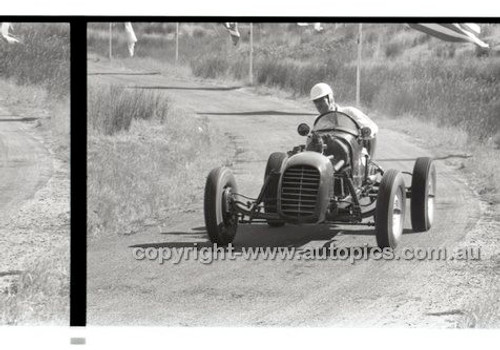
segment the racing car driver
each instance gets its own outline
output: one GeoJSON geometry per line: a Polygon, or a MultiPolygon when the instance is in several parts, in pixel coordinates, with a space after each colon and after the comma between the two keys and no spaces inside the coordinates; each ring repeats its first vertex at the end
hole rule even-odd
{"type": "Polygon", "coordinates": [[[318,83],[312,87],[310,94],[310,98],[313,103],[320,114],[317,118],[326,113],[333,111],[338,111],[346,114],[350,116],[359,123],[361,127],[370,127],[371,132],[366,143],[367,150],[372,158],[374,154],[376,145],[376,136],[378,132],[378,126],[366,115],[357,108],[348,106],[342,107],[335,103],[333,91],[329,85],[325,83],[318,83]]]}

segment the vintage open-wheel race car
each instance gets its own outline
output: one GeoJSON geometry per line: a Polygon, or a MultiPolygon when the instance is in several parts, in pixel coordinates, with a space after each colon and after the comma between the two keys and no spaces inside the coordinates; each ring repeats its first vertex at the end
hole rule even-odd
{"type": "Polygon", "coordinates": [[[375,234],[378,246],[395,248],[401,240],[406,212],[406,198],[410,199],[411,224],[414,232],[428,231],[433,223],[436,188],[436,171],[432,159],[427,157],[416,158],[412,173],[390,169],[385,171],[372,159],[367,149],[371,131],[368,127],[362,127],[349,115],[336,111],[324,114],[316,119],[312,131],[304,122],[297,127],[300,136],[307,136],[306,144],[297,146],[287,153],[276,152],[270,155],[266,166],[263,185],[257,199],[249,198],[239,193],[235,179],[230,169],[226,167],[217,167],[210,172],[206,181],[204,204],[205,224],[210,240],[219,245],[227,245],[233,241],[237,232],[238,224],[248,224],[265,221],[271,228],[286,224],[366,225],[375,227],[375,234]],[[411,175],[411,186],[406,188],[402,173],[411,175]],[[373,220],[363,220],[372,216],[373,220]]]}

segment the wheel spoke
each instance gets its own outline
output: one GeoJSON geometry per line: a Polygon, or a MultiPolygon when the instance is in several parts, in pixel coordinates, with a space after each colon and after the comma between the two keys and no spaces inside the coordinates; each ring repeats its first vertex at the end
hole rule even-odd
{"type": "Polygon", "coordinates": [[[398,240],[402,234],[403,219],[402,216],[403,212],[401,194],[399,193],[394,196],[393,204],[392,217],[392,230],[394,237],[398,240]]]}
{"type": "Polygon", "coordinates": [[[433,182],[434,177],[432,173],[429,176],[428,190],[427,199],[427,216],[429,225],[432,225],[434,217],[434,207],[435,201],[434,186],[434,180],[433,182]]]}

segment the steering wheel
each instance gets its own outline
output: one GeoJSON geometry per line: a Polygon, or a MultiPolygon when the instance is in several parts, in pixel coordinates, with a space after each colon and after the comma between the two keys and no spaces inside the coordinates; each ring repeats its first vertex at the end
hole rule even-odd
{"type": "Polygon", "coordinates": [[[338,130],[349,133],[350,134],[354,136],[359,137],[363,135],[362,130],[363,129],[360,125],[354,118],[347,114],[342,112],[336,111],[332,111],[327,113],[326,113],[319,116],[315,121],[313,127],[320,121],[323,117],[328,116],[334,113],[337,115],[337,125],[338,123],[338,115],[346,116],[349,119],[353,122],[356,127],[358,132],[354,133],[352,129],[346,128],[348,127],[336,126],[335,128],[318,130],[318,132],[327,131],[334,131],[338,130]]]}

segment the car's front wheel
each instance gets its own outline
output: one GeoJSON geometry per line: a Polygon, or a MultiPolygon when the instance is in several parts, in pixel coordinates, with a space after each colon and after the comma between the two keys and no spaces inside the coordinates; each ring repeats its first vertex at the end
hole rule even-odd
{"type": "MultiPolygon", "coordinates": [[[[279,181],[279,175],[272,175],[272,172],[276,174],[280,173],[283,162],[287,157],[286,153],[276,152],[269,156],[265,172],[264,181],[270,174],[271,176],[269,181],[265,190],[263,198],[264,206],[264,211],[267,213],[277,213],[277,201],[279,181]]],[[[268,225],[272,227],[278,227],[282,226],[286,223],[281,220],[267,220],[268,225]]]]}
{"type": "Polygon", "coordinates": [[[204,207],[205,223],[208,235],[212,243],[220,245],[227,245],[233,241],[237,231],[238,221],[238,217],[234,202],[234,195],[237,191],[236,181],[230,169],[224,167],[220,167],[212,170],[207,177],[205,189],[204,207]]]}
{"type": "Polygon", "coordinates": [[[421,232],[429,230],[431,228],[434,218],[434,214],[436,187],[436,170],[431,158],[426,157],[422,157],[417,159],[414,166],[412,178],[410,207],[412,228],[416,232],[421,232]]]}
{"type": "Polygon", "coordinates": [[[396,248],[402,236],[406,209],[406,191],[404,181],[400,172],[394,169],[390,169],[384,173],[380,184],[377,198],[375,227],[377,243],[380,248],[388,247],[396,248]]]}

